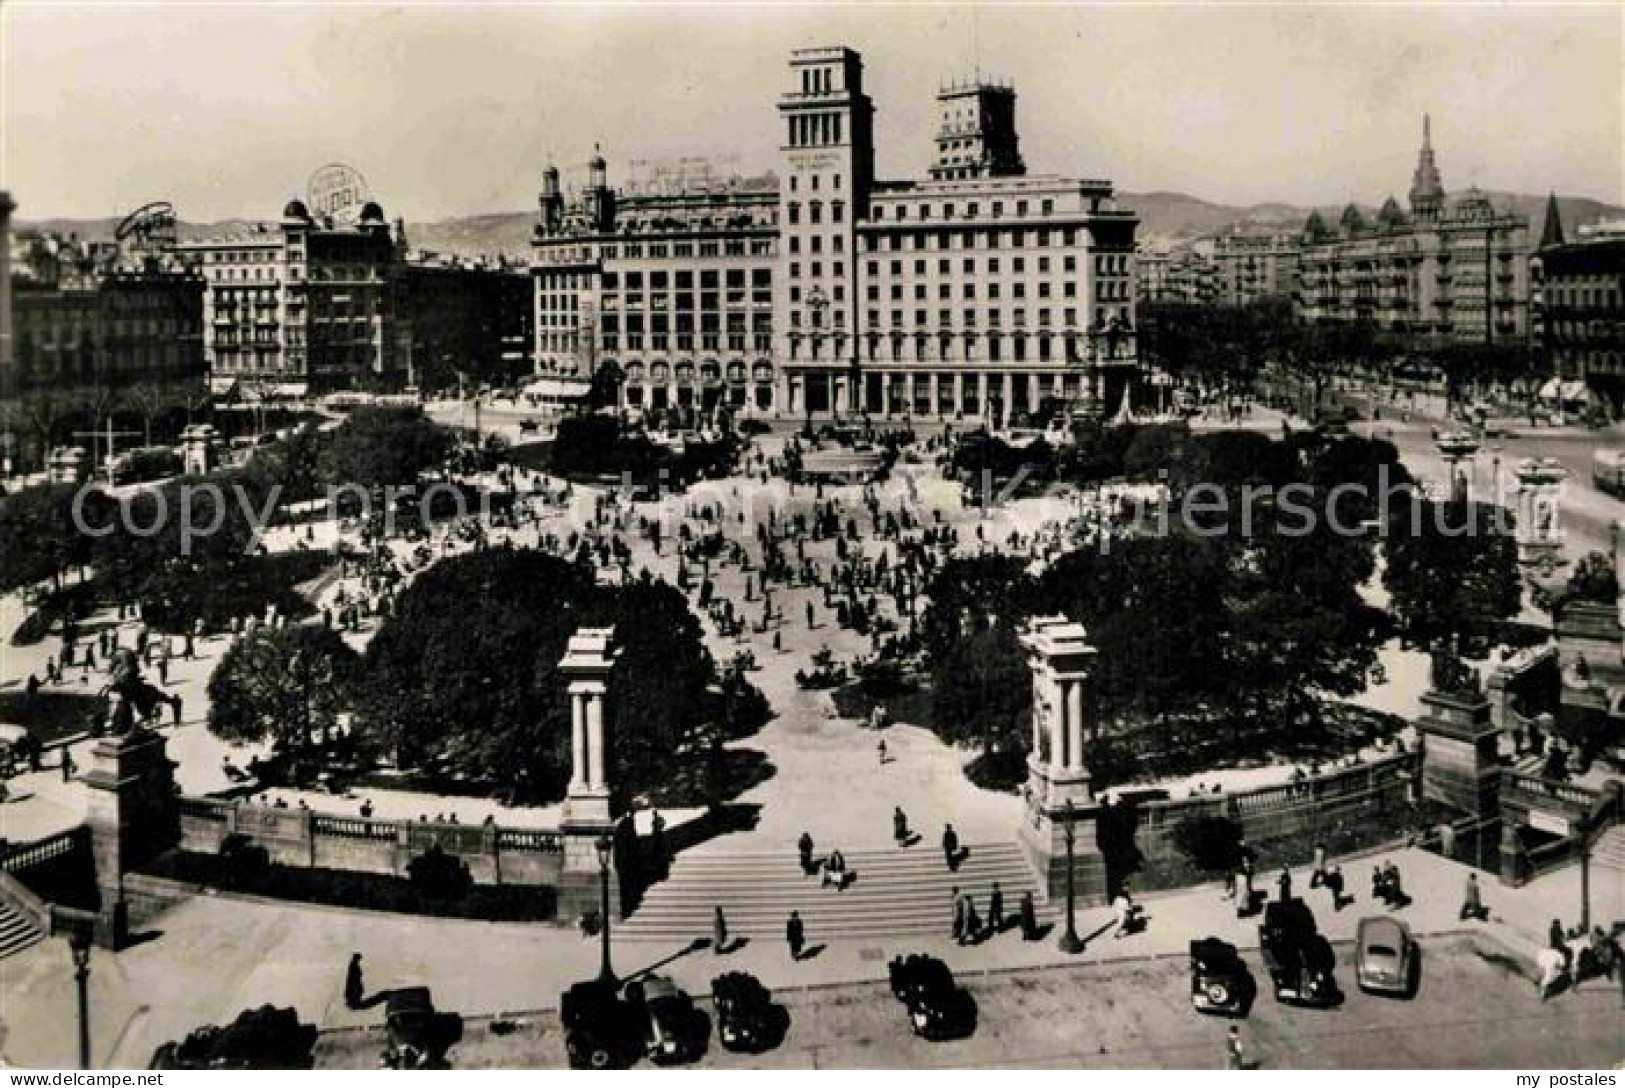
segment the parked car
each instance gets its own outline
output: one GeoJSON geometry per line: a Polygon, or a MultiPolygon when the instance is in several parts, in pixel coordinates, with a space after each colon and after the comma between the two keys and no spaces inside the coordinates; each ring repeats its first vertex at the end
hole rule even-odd
{"type": "Polygon", "coordinates": [[[606,1069],[631,1066],[643,1053],[647,1029],[647,1013],[641,1002],[634,1003],[624,999],[617,984],[596,979],[576,983],[561,996],[560,1017],[565,1033],[567,1055],[572,1068],[606,1069]]]}
{"type": "Polygon", "coordinates": [[[1616,498],[1625,499],[1625,449],[1601,449],[1594,452],[1593,482],[1597,489],[1616,498]]]}
{"type": "Polygon", "coordinates": [[[717,977],[712,984],[712,994],[718,1020],[717,1028],[718,1038],[725,1049],[736,1052],[758,1053],[774,1048],[782,1042],[789,1025],[788,1010],[772,1001],[771,992],[753,975],[742,972],[731,972],[717,977]]]}
{"type": "Polygon", "coordinates": [[[413,1069],[444,1068],[448,1050],[462,1039],[463,1021],[460,1014],[435,1010],[430,989],[426,987],[410,987],[391,991],[387,999],[385,1020],[386,1038],[384,1064],[391,1069],[413,1069]]]}
{"type": "Polygon", "coordinates": [[[626,984],[626,996],[632,1003],[641,1003],[645,1010],[644,1052],[651,1062],[664,1065],[691,1062],[703,1056],[706,1051],[711,1027],[709,1017],[695,1005],[691,997],[668,976],[652,975],[644,979],[626,984]]]}
{"type": "Polygon", "coordinates": [[[1357,983],[1364,992],[1407,997],[1413,996],[1419,981],[1420,960],[1418,947],[1405,923],[1388,916],[1376,916],[1360,919],[1357,930],[1355,969],[1357,983]]]}
{"type": "Polygon", "coordinates": [[[1255,989],[1251,974],[1233,944],[1213,937],[1190,941],[1191,1000],[1194,1008],[1200,1012],[1234,1016],[1245,1015],[1255,989]]]}
{"type": "Polygon", "coordinates": [[[888,970],[893,995],[906,1006],[912,1033],[933,1042],[967,1037],[975,1031],[976,1005],[970,994],[956,983],[951,971],[943,961],[932,956],[916,954],[893,959],[888,970]]]}
{"type": "Polygon", "coordinates": [[[1313,914],[1301,900],[1269,902],[1260,929],[1260,949],[1271,978],[1276,998],[1279,1002],[1326,1008],[1342,1000],[1334,978],[1335,956],[1329,942],[1318,932],[1313,914]]]}

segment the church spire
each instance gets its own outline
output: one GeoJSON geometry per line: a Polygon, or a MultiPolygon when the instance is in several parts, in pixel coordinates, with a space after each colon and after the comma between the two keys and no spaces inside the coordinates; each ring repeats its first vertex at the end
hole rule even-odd
{"type": "Polygon", "coordinates": [[[1424,113],[1424,119],[1422,143],[1409,197],[1412,210],[1418,217],[1433,217],[1441,210],[1445,194],[1437,167],[1431,142],[1431,115],[1424,113]]]}
{"type": "Polygon", "coordinates": [[[1559,206],[1553,191],[1549,196],[1546,210],[1541,240],[1539,248],[1544,249],[1565,244],[1565,237],[1560,217],[1559,206]]]}

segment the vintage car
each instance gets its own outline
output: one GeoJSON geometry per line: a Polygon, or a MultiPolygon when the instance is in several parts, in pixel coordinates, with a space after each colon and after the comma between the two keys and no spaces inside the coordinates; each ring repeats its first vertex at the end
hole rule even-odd
{"type": "Polygon", "coordinates": [[[1313,914],[1302,900],[1269,902],[1260,929],[1260,948],[1278,1002],[1328,1008],[1339,1003],[1342,998],[1334,979],[1335,955],[1327,939],[1318,932],[1313,914]]]}
{"type": "Polygon", "coordinates": [[[414,1069],[445,1068],[447,1051],[463,1037],[463,1019],[458,1013],[438,1011],[434,1007],[430,989],[426,987],[410,987],[390,991],[386,1002],[384,1066],[394,1069],[414,1069]]]}
{"type": "Polygon", "coordinates": [[[783,1039],[789,1027],[788,1010],[772,1001],[771,992],[753,975],[742,972],[730,972],[713,979],[712,994],[718,1022],[717,1026],[718,1038],[725,1049],[736,1052],[759,1053],[776,1047],[783,1039]]]}
{"type": "Polygon", "coordinates": [[[643,1053],[650,1061],[662,1065],[692,1062],[703,1056],[707,1048],[711,1027],[709,1017],[697,1007],[691,997],[667,976],[651,975],[641,980],[628,983],[625,991],[629,1001],[642,1004],[646,1015],[643,1053]]]}
{"type": "Polygon", "coordinates": [[[560,997],[560,1019],[565,1032],[566,1049],[571,1068],[601,1069],[629,1067],[643,1055],[648,1028],[646,1011],[641,1002],[634,1003],[624,999],[617,983],[594,978],[576,983],[560,997]]]}
{"type": "Polygon", "coordinates": [[[1234,945],[1213,936],[1189,942],[1192,1005],[1197,1011],[1222,1015],[1245,1015],[1255,988],[1251,975],[1234,945]]]}
{"type": "Polygon", "coordinates": [[[893,959],[889,967],[890,984],[895,997],[906,1006],[912,1033],[931,1041],[941,1041],[967,1037],[975,1031],[977,1013],[975,999],[956,983],[951,971],[943,961],[932,956],[916,954],[893,959]]]}
{"type": "Polygon", "coordinates": [[[1419,980],[1420,959],[1418,947],[1405,923],[1388,916],[1362,918],[1358,924],[1355,957],[1355,979],[1363,992],[1406,997],[1414,996],[1419,980]]]}

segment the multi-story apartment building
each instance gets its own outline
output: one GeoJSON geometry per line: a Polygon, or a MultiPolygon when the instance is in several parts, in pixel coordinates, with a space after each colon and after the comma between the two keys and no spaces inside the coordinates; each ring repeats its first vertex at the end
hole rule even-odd
{"type": "Polygon", "coordinates": [[[670,408],[771,410],[773,403],[773,281],[779,241],[776,186],[771,176],[676,193],[623,194],[609,188],[606,160],[595,154],[580,198],[567,201],[556,166],[545,171],[532,265],[536,368],[540,374],[584,386],[601,367],[619,374],[623,405],[657,411],[670,408]]]}
{"type": "Polygon", "coordinates": [[[116,245],[45,234],[18,237],[14,262],[7,246],[11,333],[5,365],[0,367],[0,396],[13,397],[43,391],[70,399],[91,388],[111,391],[141,383],[176,391],[202,381],[201,320],[202,280],[168,255],[123,260],[116,245]]]}
{"type": "Polygon", "coordinates": [[[236,389],[264,396],[300,397],[325,391],[387,385],[400,381],[396,311],[393,295],[395,266],[402,255],[378,204],[367,203],[354,228],[316,222],[300,200],[291,200],[277,225],[260,224],[251,234],[179,243],[176,250],[204,279],[203,348],[211,389],[219,394],[236,389]]]}
{"type": "Polygon", "coordinates": [[[1311,215],[1302,233],[1296,301],[1299,315],[1311,321],[1366,321],[1380,329],[1403,334],[1420,344],[1454,341],[1525,342],[1527,335],[1529,228],[1527,217],[1497,209],[1476,189],[1447,202],[1431,144],[1429,123],[1425,118],[1421,151],[1410,194],[1409,214],[1391,196],[1371,223],[1351,204],[1333,229],[1316,213],[1311,215]]]}
{"type": "Polygon", "coordinates": [[[1055,399],[1092,410],[1120,403],[1134,368],[1134,214],[1114,207],[1110,182],[1026,176],[1015,127],[1014,90],[981,82],[947,87],[938,94],[937,156],[925,181],[876,180],[872,117],[860,56],[845,47],[796,50],[790,56],[791,90],[780,97],[782,178],[664,195],[629,195],[611,190],[602,157],[594,157],[584,193],[567,202],[553,167],[544,176],[534,264],[538,369],[584,379],[611,362],[622,377],[622,403],[642,407],[704,407],[716,403],[808,417],[835,414],[986,418],[999,423],[1055,399]]]}
{"type": "Polygon", "coordinates": [[[1242,305],[1268,296],[1290,297],[1295,293],[1299,243],[1294,236],[1273,232],[1236,229],[1220,234],[1213,239],[1211,261],[1216,275],[1217,301],[1232,305],[1242,305]]]}
{"type": "Polygon", "coordinates": [[[1565,243],[1554,197],[1548,205],[1542,243],[1531,262],[1537,301],[1533,318],[1550,359],[1559,388],[1553,391],[1567,401],[1583,400],[1587,396],[1598,399],[1613,419],[1625,414],[1625,232],[1584,232],[1577,242],[1565,243]],[[1569,394],[1571,382],[1583,385],[1569,394]]]}
{"type": "Polygon", "coordinates": [[[1172,250],[1140,251],[1137,255],[1138,302],[1170,302],[1194,304],[1207,304],[1220,300],[1221,288],[1218,269],[1212,257],[1212,242],[1206,240],[1172,250]]]}
{"type": "Polygon", "coordinates": [[[445,389],[457,384],[460,376],[466,382],[506,385],[530,376],[534,370],[533,300],[529,270],[521,263],[500,258],[472,260],[410,250],[396,269],[394,297],[399,337],[398,360],[403,382],[425,389],[445,389]]]}

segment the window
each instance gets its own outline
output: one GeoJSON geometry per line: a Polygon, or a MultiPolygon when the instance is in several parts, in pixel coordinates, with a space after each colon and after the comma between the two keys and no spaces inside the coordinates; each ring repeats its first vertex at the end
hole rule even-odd
{"type": "Polygon", "coordinates": [[[1053,214],[1054,208],[1054,200],[1046,198],[1041,201],[1041,214],[1045,216],[1049,216],[1053,214]]]}
{"type": "Polygon", "coordinates": [[[1001,295],[1001,284],[996,281],[989,284],[987,294],[990,299],[998,299],[1001,295]]]}
{"type": "Polygon", "coordinates": [[[787,204],[787,215],[789,224],[794,225],[799,224],[800,220],[800,204],[795,202],[791,202],[787,204]]]}
{"type": "Polygon", "coordinates": [[[1050,258],[1046,256],[1038,258],[1038,270],[1041,274],[1050,272],[1050,258]]]}
{"type": "Polygon", "coordinates": [[[974,258],[965,258],[962,262],[963,272],[968,275],[975,273],[975,262],[974,258]]]}
{"type": "Polygon", "coordinates": [[[1025,259],[1021,257],[1017,257],[1013,259],[1013,271],[1017,274],[1023,274],[1025,271],[1025,259]]]}
{"type": "Polygon", "coordinates": [[[899,260],[892,260],[890,263],[890,271],[893,276],[902,276],[902,262],[899,260]]]}
{"type": "Polygon", "coordinates": [[[1023,217],[1027,216],[1029,207],[1028,201],[1024,200],[1018,200],[1016,204],[1016,216],[1023,217]]]}
{"type": "Polygon", "coordinates": [[[938,264],[938,274],[943,275],[949,275],[951,270],[951,262],[947,259],[939,259],[938,264]]]}
{"type": "Polygon", "coordinates": [[[994,218],[998,218],[1002,216],[1003,212],[1003,205],[1002,201],[994,201],[992,204],[992,211],[991,213],[994,218]]]}
{"type": "Polygon", "coordinates": [[[988,259],[988,274],[993,275],[999,275],[1001,268],[1000,259],[996,257],[988,259]]]}
{"type": "Polygon", "coordinates": [[[926,220],[930,218],[930,206],[927,204],[921,204],[918,209],[918,215],[921,220],[926,220]]]}

